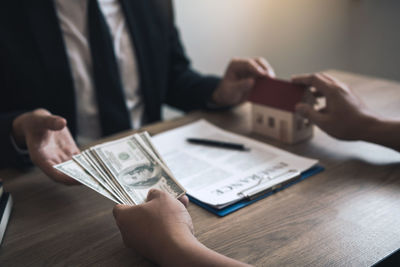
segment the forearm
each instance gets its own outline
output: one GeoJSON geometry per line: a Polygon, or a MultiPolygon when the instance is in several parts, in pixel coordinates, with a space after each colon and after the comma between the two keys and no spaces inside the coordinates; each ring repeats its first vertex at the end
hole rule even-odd
{"type": "Polygon", "coordinates": [[[168,252],[164,258],[161,263],[162,266],[189,266],[193,267],[210,266],[250,266],[220,254],[208,248],[199,242],[195,237],[191,236],[184,240],[176,241],[174,245],[170,246],[170,248],[168,252]]]}
{"type": "Polygon", "coordinates": [[[167,94],[166,103],[170,105],[185,111],[189,111],[197,109],[206,109],[212,98],[213,93],[218,86],[220,82],[220,78],[215,76],[208,76],[202,75],[191,69],[190,70],[189,65],[186,70],[181,72],[174,72],[170,81],[167,94]]]}
{"type": "Polygon", "coordinates": [[[369,124],[364,133],[362,140],[365,141],[374,143],[388,147],[396,150],[400,152],[400,120],[393,120],[381,118],[372,118],[369,123],[369,124]]]}

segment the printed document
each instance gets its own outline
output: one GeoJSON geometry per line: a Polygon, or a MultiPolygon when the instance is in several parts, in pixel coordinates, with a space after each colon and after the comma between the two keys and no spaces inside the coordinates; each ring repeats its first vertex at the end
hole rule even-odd
{"type": "Polygon", "coordinates": [[[303,172],[317,164],[317,160],[299,156],[258,141],[223,130],[203,119],[196,122],[154,136],[153,141],[167,165],[181,185],[185,188],[189,195],[207,204],[218,208],[222,208],[246,197],[244,192],[261,187],[266,188],[281,184],[292,177],[288,174],[303,172]],[[197,138],[244,144],[251,151],[239,151],[187,143],[186,138],[197,138]]]}

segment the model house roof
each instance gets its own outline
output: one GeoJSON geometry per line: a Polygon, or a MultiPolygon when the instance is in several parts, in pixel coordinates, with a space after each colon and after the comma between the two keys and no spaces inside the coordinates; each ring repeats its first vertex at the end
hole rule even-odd
{"type": "Polygon", "coordinates": [[[249,101],[254,103],[292,112],[294,112],[296,104],[302,101],[304,95],[306,90],[306,87],[289,82],[281,80],[269,78],[263,78],[257,80],[255,86],[252,91],[248,99],[249,101]]]}

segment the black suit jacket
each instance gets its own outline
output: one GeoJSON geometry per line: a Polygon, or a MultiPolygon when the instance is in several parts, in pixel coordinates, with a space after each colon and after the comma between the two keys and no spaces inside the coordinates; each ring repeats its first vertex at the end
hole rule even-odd
{"type": "MultiPolygon", "coordinates": [[[[69,128],[74,136],[76,135],[76,110],[74,88],[70,67],[66,53],[66,48],[60,28],[53,0],[13,0],[3,2],[0,11],[0,161],[0,167],[8,167],[14,165],[23,165],[28,161],[16,153],[10,141],[10,135],[12,122],[18,114],[38,108],[44,108],[67,119],[69,128]]],[[[191,69],[189,60],[186,56],[174,23],[171,0],[121,0],[121,2],[134,44],[139,67],[140,85],[144,100],[146,117],[149,122],[160,120],[160,109],[163,102],[187,111],[193,109],[203,108],[219,82],[219,78],[202,76],[191,69]]]]}

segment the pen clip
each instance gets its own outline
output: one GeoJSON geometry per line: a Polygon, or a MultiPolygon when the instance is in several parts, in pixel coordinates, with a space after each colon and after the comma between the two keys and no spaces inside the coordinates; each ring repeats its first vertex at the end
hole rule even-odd
{"type": "Polygon", "coordinates": [[[257,184],[251,186],[237,193],[240,196],[248,198],[253,199],[269,191],[275,190],[276,189],[282,186],[282,184],[288,180],[291,180],[301,175],[300,171],[293,169],[291,169],[287,171],[278,175],[272,177],[268,175],[264,175],[257,183],[257,184]],[[285,181],[276,185],[272,186],[269,185],[261,186],[265,178],[269,179],[267,180],[272,180],[278,178],[284,177],[287,176],[285,181]]]}

